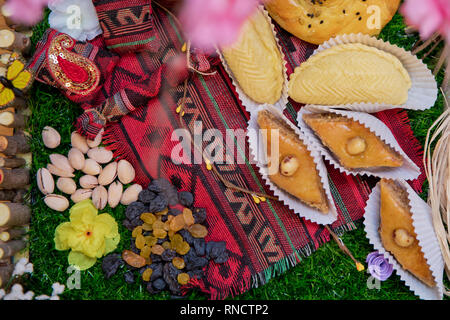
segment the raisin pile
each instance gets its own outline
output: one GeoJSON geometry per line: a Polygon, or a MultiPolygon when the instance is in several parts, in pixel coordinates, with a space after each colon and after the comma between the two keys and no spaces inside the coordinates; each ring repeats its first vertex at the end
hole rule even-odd
{"type": "Polygon", "coordinates": [[[204,238],[208,235],[208,229],[203,224],[206,220],[206,210],[202,208],[193,208],[194,199],[192,193],[184,191],[179,192],[167,179],[156,179],[139,194],[138,200],[127,207],[123,224],[132,234],[131,246],[129,250],[124,250],[121,257],[117,254],[113,254],[104,258],[102,266],[105,276],[109,278],[116,272],[121,263],[125,262],[129,270],[125,275],[125,281],[130,284],[135,282],[133,271],[138,270],[150,293],[158,293],[164,290],[169,290],[172,295],[181,295],[180,287],[189,283],[192,278],[203,278],[203,268],[212,260],[220,265],[228,260],[228,253],[225,242],[206,242],[204,238]]]}

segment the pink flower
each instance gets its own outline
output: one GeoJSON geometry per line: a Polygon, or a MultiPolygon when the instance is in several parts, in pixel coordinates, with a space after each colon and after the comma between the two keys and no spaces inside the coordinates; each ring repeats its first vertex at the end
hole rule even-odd
{"type": "Polygon", "coordinates": [[[231,44],[237,39],[240,29],[247,18],[253,13],[257,6],[262,1],[258,0],[186,0],[180,14],[180,18],[187,36],[191,41],[194,46],[206,50],[212,50],[216,44],[221,46],[231,44]]]}
{"type": "Polygon", "coordinates": [[[44,9],[51,0],[8,0],[5,6],[5,10],[11,15],[11,19],[15,22],[19,24],[29,25],[33,25],[39,22],[42,18],[42,14],[44,9]]]}
{"type": "Polygon", "coordinates": [[[435,32],[439,32],[450,41],[450,0],[406,0],[401,9],[402,14],[406,17],[407,23],[419,29],[421,37],[425,39],[431,36],[435,32]]]}

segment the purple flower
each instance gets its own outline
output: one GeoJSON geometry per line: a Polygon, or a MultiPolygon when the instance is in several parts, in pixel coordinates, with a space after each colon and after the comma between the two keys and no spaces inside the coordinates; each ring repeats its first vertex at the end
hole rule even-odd
{"type": "Polygon", "coordinates": [[[376,251],[369,254],[366,259],[366,263],[368,264],[368,269],[371,275],[375,278],[381,281],[387,280],[391,275],[393,271],[393,266],[385,259],[383,254],[378,254],[380,252],[376,251]]]}

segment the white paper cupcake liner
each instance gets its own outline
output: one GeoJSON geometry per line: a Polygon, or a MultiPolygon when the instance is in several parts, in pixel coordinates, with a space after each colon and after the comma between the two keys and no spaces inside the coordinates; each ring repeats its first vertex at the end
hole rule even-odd
{"type": "Polygon", "coordinates": [[[371,36],[358,33],[360,34],[349,34],[337,36],[328,40],[322,44],[314,51],[313,55],[337,45],[352,43],[359,43],[379,49],[392,54],[400,60],[410,76],[412,85],[408,93],[408,100],[402,105],[397,105],[387,104],[381,101],[378,103],[361,103],[337,105],[331,107],[371,113],[389,109],[400,108],[415,110],[425,110],[430,108],[434,105],[437,98],[438,92],[437,84],[435,79],[431,72],[424,63],[411,53],[397,46],[371,36]]]}
{"type": "Polygon", "coordinates": [[[373,176],[383,178],[412,180],[417,178],[420,174],[420,168],[407,156],[398,143],[389,128],[381,121],[372,115],[362,112],[348,111],[340,110],[318,106],[309,105],[302,108],[298,114],[298,124],[301,130],[304,134],[308,142],[312,144],[332,165],[343,173],[353,175],[362,175],[373,176]],[[321,141],[303,120],[303,114],[320,113],[324,113],[329,112],[348,117],[357,121],[365,126],[385,143],[400,154],[403,159],[403,164],[401,167],[391,168],[387,167],[356,169],[348,169],[342,166],[336,157],[327,147],[323,145],[321,141]]]}
{"type": "MultiPolygon", "coordinates": [[[[275,31],[275,27],[268,13],[263,6],[259,6],[259,10],[261,10],[266,17],[271,26],[274,37],[278,46],[282,62],[283,73],[284,81],[281,96],[279,100],[273,104],[273,105],[282,110],[284,109],[288,102],[288,80],[286,62],[285,55],[279,43],[279,41],[275,31]]],[[[245,107],[248,112],[266,104],[261,104],[257,102],[252,99],[243,91],[228,65],[221,52],[218,48],[217,52],[221,60],[225,70],[229,75],[241,101],[243,106],[245,107]]]]}
{"type": "Polygon", "coordinates": [[[436,283],[436,287],[429,287],[409,272],[403,269],[392,254],[384,249],[379,233],[380,217],[380,184],[378,183],[373,190],[366,205],[364,217],[364,229],[370,242],[379,253],[383,254],[386,259],[393,265],[395,271],[410,289],[418,296],[422,299],[429,300],[442,300],[444,290],[443,281],[444,263],[437,238],[434,229],[431,214],[431,209],[414,191],[404,180],[397,180],[407,191],[411,209],[414,229],[422,251],[436,283]]]}
{"type": "Polygon", "coordinates": [[[313,222],[323,225],[327,225],[332,223],[337,220],[338,215],[330,189],[327,170],[320,154],[316,149],[305,143],[312,156],[317,168],[326,195],[328,200],[329,210],[328,214],[323,214],[318,210],[311,207],[281,189],[271,181],[268,175],[269,170],[264,161],[266,153],[263,139],[259,135],[259,126],[257,121],[258,113],[263,110],[267,110],[285,121],[297,134],[302,141],[306,141],[304,135],[292,122],[283,115],[282,111],[275,107],[266,105],[267,106],[261,106],[251,111],[247,134],[249,141],[251,159],[257,166],[262,177],[271,190],[273,191],[275,196],[297,214],[302,217],[313,222]]]}

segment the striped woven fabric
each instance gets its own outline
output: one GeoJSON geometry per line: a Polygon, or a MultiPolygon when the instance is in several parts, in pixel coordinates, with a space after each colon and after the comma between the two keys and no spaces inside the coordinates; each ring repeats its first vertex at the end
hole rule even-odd
{"type": "Polygon", "coordinates": [[[110,50],[121,54],[131,52],[146,50],[153,52],[157,52],[160,47],[160,42],[158,36],[153,27],[151,0],[94,0],[93,2],[96,9],[107,47],[110,50]]]}
{"type": "MultiPolygon", "coordinates": [[[[218,265],[212,262],[207,266],[205,279],[191,284],[209,294],[211,299],[222,299],[230,295],[242,293],[253,287],[266,283],[270,278],[287,270],[298,263],[325,242],[330,240],[330,235],[324,227],[303,219],[277,201],[256,204],[250,195],[227,189],[212,172],[207,170],[205,165],[174,164],[171,159],[171,152],[178,142],[173,136],[173,131],[181,126],[175,110],[183,98],[183,87],[163,89],[157,99],[152,99],[148,105],[123,118],[117,123],[110,125],[106,130],[105,141],[118,157],[129,159],[137,169],[137,182],[147,185],[152,178],[167,177],[182,190],[191,191],[195,196],[195,206],[207,208],[209,233],[207,240],[226,241],[231,258],[225,265],[218,265]]],[[[225,138],[227,129],[241,130],[244,135],[249,115],[241,104],[229,77],[222,66],[218,65],[214,76],[193,75],[188,83],[187,102],[184,119],[193,132],[195,121],[201,121],[203,134],[207,129],[219,129],[225,138]]],[[[362,218],[366,201],[376,180],[344,175],[328,165],[331,190],[338,206],[339,218],[331,227],[338,233],[355,229],[355,221],[362,218]]],[[[227,146],[229,152],[233,152],[237,164],[218,165],[217,169],[224,178],[237,185],[252,190],[270,193],[260,176],[257,169],[249,159],[248,144],[245,139],[232,139],[232,144],[227,146]]],[[[181,34],[173,20],[160,10],[155,10],[154,21],[162,42],[163,52],[140,64],[144,72],[151,73],[170,55],[183,45],[181,34]]],[[[376,115],[391,128],[405,152],[422,168],[421,149],[410,128],[406,112],[399,110],[390,110],[376,115]]],[[[289,74],[312,53],[315,47],[294,37],[277,27],[277,32],[287,60],[289,74]]],[[[293,121],[300,106],[292,102],[287,105],[286,114],[293,121]]],[[[420,189],[424,179],[423,175],[412,183],[416,190],[420,189]]]]}

